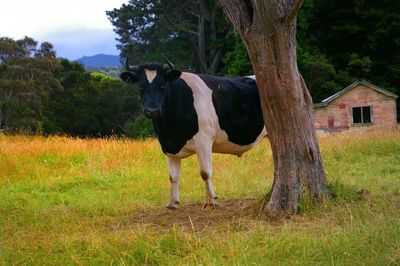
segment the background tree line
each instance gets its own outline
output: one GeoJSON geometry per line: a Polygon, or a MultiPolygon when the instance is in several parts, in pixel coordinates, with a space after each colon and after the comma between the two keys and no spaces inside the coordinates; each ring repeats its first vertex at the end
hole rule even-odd
{"type": "MultiPolygon", "coordinates": [[[[323,0],[305,0],[298,16],[297,28],[298,58],[299,68],[306,82],[314,101],[319,102],[358,79],[366,79],[395,93],[400,95],[400,2],[395,0],[376,1],[370,0],[335,1],[323,0]]],[[[151,61],[160,61],[160,54],[165,53],[179,68],[197,72],[224,75],[252,75],[252,68],[245,49],[239,37],[224,17],[217,0],[179,0],[148,0],[144,1],[130,0],[129,3],[106,13],[119,37],[119,48],[124,59],[129,52],[131,62],[136,63],[151,61]]]]}
{"type": "Polygon", "coordinates": [[[88,73],[83,66],[75,62],[71,62],[66,59],[57,59],[52,44],[45,42],[39,45],[34,39],[27,37],[17,41],[3,36],[0,40],[0,129],[6,133],[47,134],[67,134],[73,136],[98,136],[125,135],[135,137],[148,136],[151,132],[150,123],[140,116],[140,106],[138,92],[116,78],[112,78],[99,73],[88,73]]]}
{"type": "MultiPolygon", "coordinates": [[[[29,36],[17,41],[3,36],[0,40],[0,130],[11,133],[67,134],[74,136],[96,136],[125,135],[135,137],[147,136],[152,133],[151,123],[142,116],[137,89],[127,86],[114,77],[118,76],[118,69],[86,69],[77,63],[56,58],[56,52],[51,43],[46,42],[39,44],[29,36]]],[[[400,2],[395,0],[374,1],[370,0],[337,1],[321,0],[306,0],[298,16],[297,52],[299,68],[306,82],[314,101],[318,102],[348,85],[356,79],[365,79],[400,95],[400,2]]],[[[118,47],[124,60],[129,51],[131,63],[160,62],[164,53],[180,69],[195,72],[234,76],[252,74],[252,68],[242,41],[224,17],[217,0],[131,0],[127,4],[106,13],[118,36],[118,47]]]]}

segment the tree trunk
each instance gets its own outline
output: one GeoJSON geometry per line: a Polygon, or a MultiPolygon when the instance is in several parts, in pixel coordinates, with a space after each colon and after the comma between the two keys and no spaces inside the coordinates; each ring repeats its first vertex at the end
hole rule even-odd
{"type": "Polygon", "coordinates": [[[206,44],[205,35],[205,5],[204,0],[198,0],[199,6],[198,28],[198,55],[201,72],[207,72],[206,49],[206,47],[205,42],[206,44]]]}
{"type": "Polygon", "coordinates": [[[210,45],[211,49],[210,54],[210,62],[212,62],[212,60],[215,56],[217,51],[217,46],[216,41],[217,37],[216,20],[216,8],[215,8],[210,11],[210,45]]]}
{"type": "Polygon", "coordinates": [[[296,13],[302,1],[286,0],[220,0],[226,14],[235,27],[239,31],[248,51],[256,77],[259,90],[265,125],[268,133],[272,150],[274,163],[274,180],[270,200],[264,207],[265,213],[272,218],[294,215],[297,211],[300,198],[306,190],[309,196],[316,202],[320,202],[327,195],[325,187],[326,179],[313,122],[312,100],[302,77],[298,71],[296,53],[296,13]]]}
{"type": "Polygon", "coordinates": [[[219,64],[221,59],[222,49],[221,47],[217,47],[217,35],[216,14],[216,7],[211,10],[210,19],[210,28],[211,34],[210,32],[211,45],[211,49],[209,59],[210,57],[210,62],[209,73],[214,74],[216,73],[219,64]]]}
{"type": "Polygon", "coordinates": [[[2,124],[3,118],[3,107],[1,101],[0,103],[0,131],[2,129],[3,123],[2,124]]]}

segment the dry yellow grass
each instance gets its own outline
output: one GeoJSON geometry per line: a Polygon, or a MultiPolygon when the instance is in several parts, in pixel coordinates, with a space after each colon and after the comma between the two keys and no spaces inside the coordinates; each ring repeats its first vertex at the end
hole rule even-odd
{"type": "Polygon", "coordinates": [[[52,182],[48,178],[49,176],[55,176],[59,178],[68,178],[72,176],[80,176],[85,175],[89,172],[99,172],[104,175],[133,164],[140,164],[144,153],[155,149],[155,140],[137,141],[132,141],[121,139],[85,139],[62,137],[47,137],[14,136],[8,137],[4,136],[0,136],[0,158],[2,159],[0,165],[0,181],[10,182],[25,178],[29,178],[37,180],[43,178],[47,181],[52,182]],[[74,168],[73,165],[79,165],[83,167],[74,168]]]}
{"type": "Polygon", "coordinates": [[[156,140],[135,141],[126,139],[80,139],[65,137],[0,136],[0,264],[156,264],[226,264],[233,265],[300,264],[394,265],[400,261],[400,133],[392,132],[347,133],[321,136],[320,143],[330,186],[338,195],[338,199],[319,209],[310,208],[303,202],[301,213],[293,219],[274,224],[257,219],[249,211],[241,215],[233,213],[237,202],[257,202],[271,186],[273,173],[271,153],[267,140],[241,158],[224,155],[214,155],[213,160],[216,191],[221,199],[221,212],[212,214],[202,212],[200,207],[204,194],[204,185],[198,173],[196,157],[183,160],[181,184],[182,213],[171,213],[163,210],[169,194],[169,183],[165,159],[156,140]],[[361,189],[369,190],[369,198],[360,199],[356,192],[361,189]],[[231,216],[224,218],[224,208],[229,209],[231,216]],[[189,222],[185,210],[192,216],[189,222]],[[215,223],[208,223],[208,219],[214,219],[215,223]],[[149,224],[158,221],[163,224],[149,224]]]}

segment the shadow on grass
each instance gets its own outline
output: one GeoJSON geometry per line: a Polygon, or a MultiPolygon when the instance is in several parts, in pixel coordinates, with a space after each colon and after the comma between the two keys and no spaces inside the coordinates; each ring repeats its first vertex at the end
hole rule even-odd
{"type": "Polygon", "coordinates": [[[209,227],[224,226],[228,224],[233,225],[239,225],[243,219],[244,220],[255,219],[258,210],[259,202],[257,199],[251,198],[231,199],[221,200],[215,209],[211,210],[203,210],[203,203],[194,203],[182,205],[176,210],[171,210],[163,208],[137,211],[125,221],[118,226],[128,228],[136,226],[141,226],[146,225],[152,228],[160,230],[169,230],[175,227],[179,227],[185,230],[197,232],[205,230],[209,227]]]}
{"type": "MultiPolygon", "coordinates": [[[[333,204],[354,203],[364,199],[370,201],[372,198],[368,191],[364,189],[359,189],[354,186],[346,185],[338,181],[334,181],[327,184],[327,191],[331,197],[324,200],[322,204],[315,204],[314,200],[306,194],[302,196],[299,202],[298,210],[297,214],[314,214],[319,213],[325,211],[327,207],[333,204]]],[[[267,204],[270,199],[272,194],[272,190],[265,194],[262,198],[259,203],[260,207],[259,210],[261,213],[263,205],[267,204]]]]}
{"type": "MultiPolygon", "coordinates": [[[[248,222],[262,221],[269,222],[261,212],[265,202],[269,200],[271,193],[268,193],[260,199],[250,198],[236,198],[223,200],[219,202],[215,210],[203,210],[203,203],[193,203],[181,205],[177,210],[171,210],[162,208],[138,210],[114,227],[121,230],[138,226],[141,227],[145,226],[160,231],[168,231],[176,227],[187,231],[196,232],[201,232],[209,228],[216,228],[229,225],[239,231],[248,222]]],[[[335,196],[331,200],[327,199],[322,205],[315,205],[309,197],[304,197],[300,200],[298,215],[317,215],[329,210],[328,206],[350,203],[354,203],[371,197],[366,190],[358,190],[354,187],[346,185],[339,182],[330,182],[327,187],[330,193],[335,196]]]]}
{"type": "Polygon", "coordinates": [[[314,204],[314,201],[310,197],[306,196],[302,197],[299,203],[299,207],[298,214],[315,214],[323,212],[327,210],[327,208],[333,204],[336,205],[351,203],[355,203],[362,200],[366,200],[370,201],[372,198],[367,190],[358,188],[354,186],[344,184],[338,181],[328,182],[326,188],[328,192],[331,197],[324,200],[322,204],[314,204]]]}

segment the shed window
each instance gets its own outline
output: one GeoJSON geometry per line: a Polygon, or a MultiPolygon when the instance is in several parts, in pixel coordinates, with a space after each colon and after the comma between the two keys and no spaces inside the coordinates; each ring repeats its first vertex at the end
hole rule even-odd
{"type": "Polygon", "coordinates": [[[370,123],[372,122],[371,111],[371,107],[369,106],[363,106],[361,107],[353,107],[352,110],[353,120],[353,124],[363,124],[370,123]]]}

